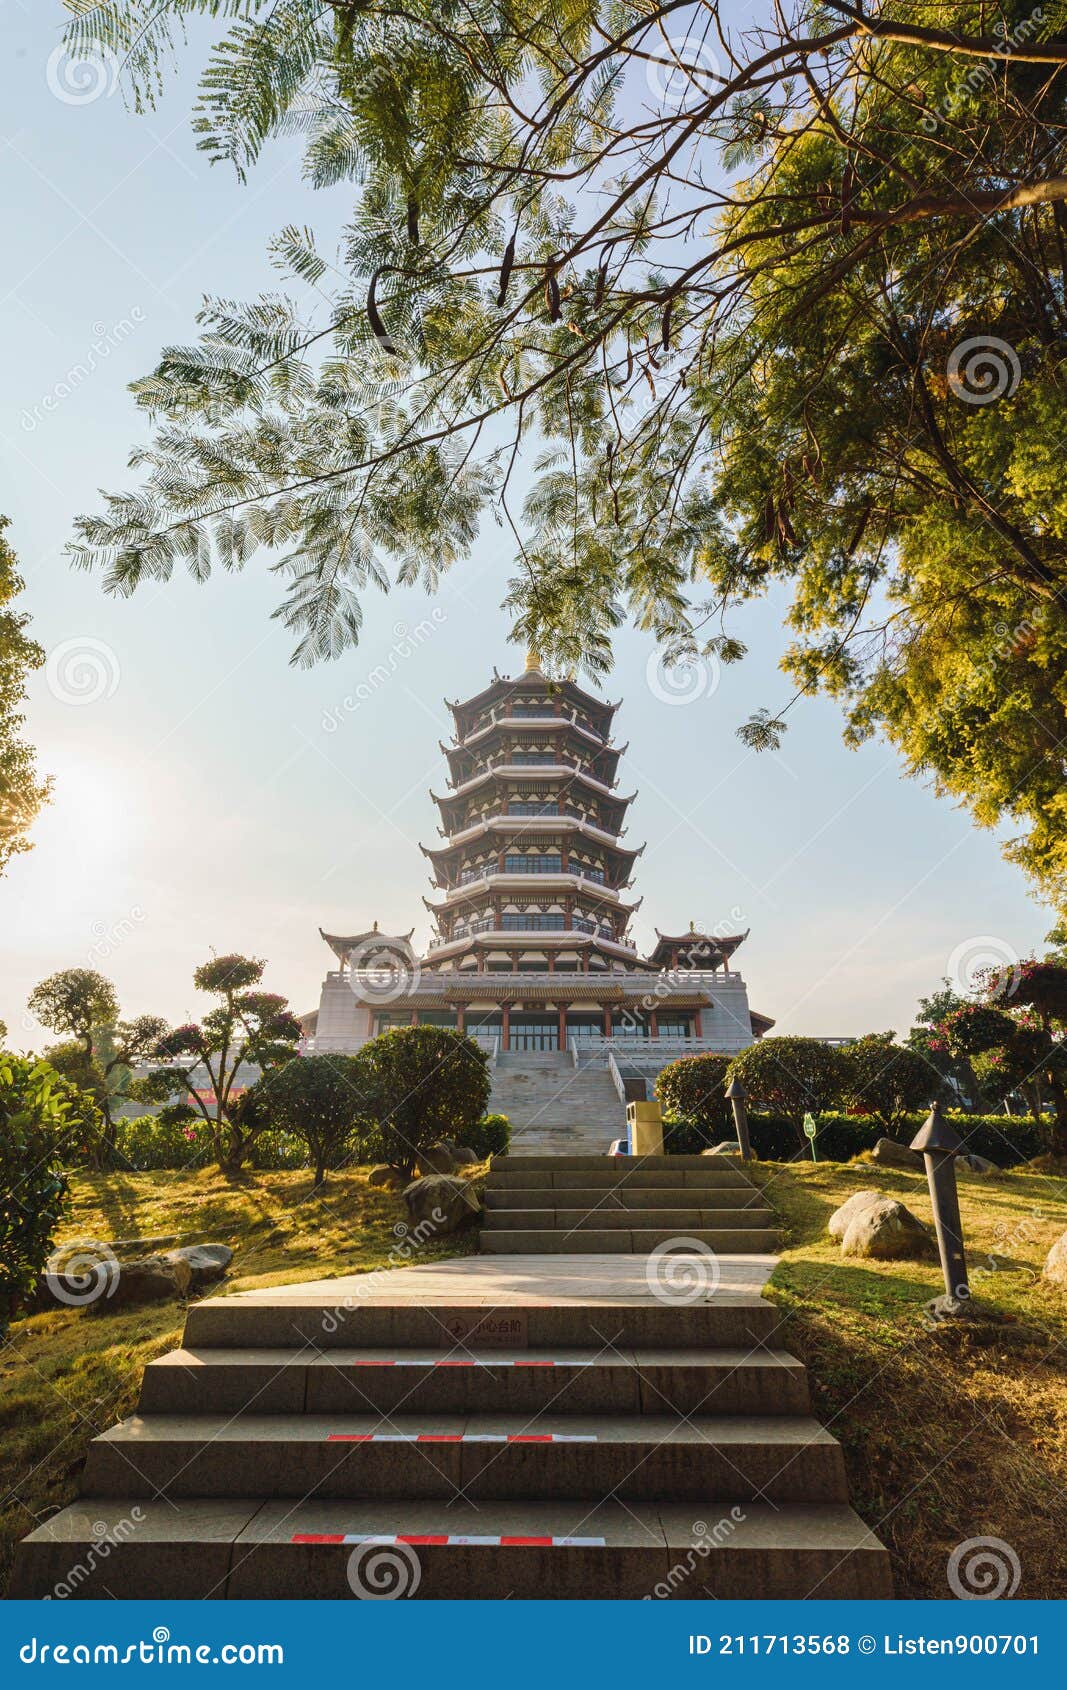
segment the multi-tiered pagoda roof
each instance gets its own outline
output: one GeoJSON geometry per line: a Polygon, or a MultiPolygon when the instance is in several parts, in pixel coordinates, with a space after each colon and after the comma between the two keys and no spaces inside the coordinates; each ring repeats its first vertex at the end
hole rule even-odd
{"type": "Polygon", "coordinates": [[[570,681],[551,681],[533,655],[517,679],[498,677],[474,699],[449,704],[456,725],[453,743],[442,748],[448,762],[451,792],[437,798],[444,845],[422,848],[431,865],[438,901],[424,901],[436,921],[436,938],[423,964],[430,969],[593,972],[619,965],[641,966],[629,934],[629,921],[641,902],[628,898],[634,866],[644,847],[623,844],[624,818],[632,798],[618,793],[617,768],[623,750],[610,739],[615,705],[597,699],[570,681]]]}
{"type": "Polygon", "coordinates": [[[448,791],[432,797],[439,810],[439,842],[423,846],[433,895],[422,900],[433,918],[434,934],[424,955],[415,957],[408,934],[324,935],[342,967],[326,980],[316,1035],[325,1048],[348,1049],[387,1027],[418,1020],[465,1028],[508,1049],[565,1049],[569,1045],[624,1038],[654,1039],[685,1048],[738,1049],[772,1024],[750,1011],[744,981],[730,963],[744,932],[658,934],[652,954],[639,955],[630,928],[641,899],[633,895],[633,876],[644,847],[627,839],[626,815],[635,794],[619,792],[618,763],[625,750],[611,737],[617,704],[597,698],[570,680],[552,679],[533,654],[516,678],[495,674],[490,685],[470,699],[448,703],[455,726],[451,743],[441,746],[448,766],[448,791]]]}

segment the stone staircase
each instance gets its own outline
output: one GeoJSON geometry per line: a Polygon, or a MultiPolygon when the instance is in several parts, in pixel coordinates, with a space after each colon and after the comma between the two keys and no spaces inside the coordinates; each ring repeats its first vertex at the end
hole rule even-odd
{"type": "Polygon", "coordinates": [[[512,1154],[594,1154],[607,1152],[611,1142],[625,1134],[625,1110],[602,1058],[586,1058],[577,1069],[569,1052],[533,1052],[511,1051],[499,1053],[493,1073],[490,1109],[507,1115],[512,1123],[512,1154]]]}
{"type": "Polygon", "coordinates": [[[682,1597],[877,1597],[891,1594],[887,1553],[849,1506],[840,1446],[811,1416],[806,1367],[780,1347],[780,1315],[759,1294],[774,1259],[745,1253],[774,1239],[759,1194],[725,1158],[654,1158],[623,1164],[601,1158],[502,1158],[491,1171],[487,1250],[526,1250],[216,1297],[189,1307],[182,1348],[146,1366],[137,1413],[91,1443],[78,1501],[41,1525],[17,1550],[11,1597],[347,1599],[351,1597],[682,1597]],[[635,1254],[674,1239],[684,1254],[635,1254]]]}
{"type": "Polygon", "coordinates": [[[890,1596],[888,1554],[850,1508],[840,1447],[811,1416],[805,1368],[778,1345],[779,1315],[757,1292],[769,1264],[729,1258],[716,1294],[695,1300],[649,1286],[645,1264],[633,1258],[473,1259],[215,1298],[188,1309],[183,1348],[148,1364],[137,1414],[93,1441],[78,1502],[44,1523],[19,1547],[10,1595],[20,1597],[351,1599],[352,1595],[433,1598],[817,1598],[890,1596]]]}
{"type": "Polygon", "coordinates": [[[486,1187],[482,1250],[487,1253],[524,1254],[646,1253],[679,1241],[710,1253],[772,1252],[780,1242],[771,1211],[736,1159],[728,1156],[561,1157],[521,1155],[494,1158],[486,1187]]]}

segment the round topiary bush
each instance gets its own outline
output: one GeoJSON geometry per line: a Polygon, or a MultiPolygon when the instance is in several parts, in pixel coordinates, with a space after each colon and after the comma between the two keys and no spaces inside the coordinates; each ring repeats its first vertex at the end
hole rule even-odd
{"type": "Polygon", "coordinates": [[[681,1058],[662,1069],[655,1082],[655,1095],[666,1119],[664,1130],[664,1148],[669,1153],[697,1153],[702,1149],[734,1136],[732,1114],[725,1096],[726,1077],[731,1059],[725,1055],[709,1053],[681,1058]]]}
{"type": "Polygon", "coordinates": [[[468,1127],[462,1139],[463,1145],[473,1151],[481,1161],[495,1155],[506,1153],[510,1142],[511,1124],[507,1116],[500,1113],[491,1113],[486,1115],[472,1127],[468,1127]]]}

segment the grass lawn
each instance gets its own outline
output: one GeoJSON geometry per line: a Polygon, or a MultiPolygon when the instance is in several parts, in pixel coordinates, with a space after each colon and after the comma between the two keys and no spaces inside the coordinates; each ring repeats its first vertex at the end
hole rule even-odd
{"type": "Polygon", "coordinates": [[[898,1597],[947,1598],[946,1561],[954,1546],[971,1537],[994,1536],[1011,1544],[1022,1566],[1018,1597],[1051,1598],[1067,1595],[1067,1293],[1039,1278],[1046,1251],[1067,1226],[1067,1168],[1050,1166],[983,1176],[959,1172],[961,1213],[975,1300],[1001,1319],[931,1325],[923,1306],[944,1287],[937,1264],[847,1260],[825,1230],[828,1217],[852,1192],[873,1187],[901,1199],[922,1221],[932,1221],[925,1177],[856,1162],[847,1164],[763,1163],[755,1171],[785,1228],[785,1250],[767,1293],[787,1316],[781,1340],[810,1365],[816,1412],[844,1446],[854,1505],[892,1551],[898,1597]]]}
{"type": "MultiPolygon", "coordinates": [[[[402,1197],[390,1191],[368,1188],[366,1168],[331,1176],[323,1194],[311,1195],[309,1172],[254,1172],[232,1180],[217,1172],[77,1175],[72,1184],[72,1203],[58,1240],[111,1240],[179,1235],[180,1242],[219,1241],[236,1248],[230,1279],[216,1293],[405,1265],[402,1240],[394,1230],[406,1217],[402,1197]]],[[[75,1496],[86,1449],[92,1438],[134,1410],[143,1365],[180,1342],[185,1307],[169,1302],[123,1312],[55,1310],[15,1322],[0,1353],[0,1591],[6,1586],[14,1543],[75,1496]]],[[[477,1230],[470,1230],[418,1251],[419,1262],[467,1254],[477,1248],[477,1230]]]]}

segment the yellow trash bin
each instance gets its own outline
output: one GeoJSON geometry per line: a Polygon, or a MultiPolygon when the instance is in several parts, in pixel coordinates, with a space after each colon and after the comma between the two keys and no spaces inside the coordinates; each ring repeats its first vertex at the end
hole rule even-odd
{"type": "Polygon", "coordinates": [[[634,1101],[627,1104],[627,1118],[629,1141],[629,1151],[631,1155],[663,1155],[662,1110],[656,1101],[646,1102],[634,1101]]]}

